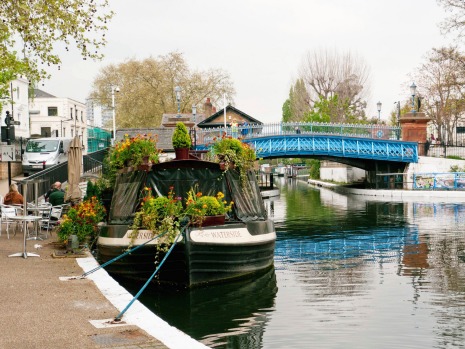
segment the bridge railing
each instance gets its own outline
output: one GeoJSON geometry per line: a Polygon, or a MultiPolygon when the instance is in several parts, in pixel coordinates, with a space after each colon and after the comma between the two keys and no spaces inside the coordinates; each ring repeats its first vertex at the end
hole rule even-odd
{"type": "Polygon", "coordinates": [[[270,136],[274,136],[298,134],[309,134],[338,135],[348,137],[352,137],[378,139],[383,139],[400,140],[401,128],[393,126],[379,125],[349,124],[317,123],[308,123],[290,122],[288,123],[248,124],[239,126],[235,135],[232,131],[230,127],[224,127],[201,129],[196,129],[196,144],[202,145],[214,142],[216,138],[222,137],[224,135],[238,137],[245,139],[270,136]]]}

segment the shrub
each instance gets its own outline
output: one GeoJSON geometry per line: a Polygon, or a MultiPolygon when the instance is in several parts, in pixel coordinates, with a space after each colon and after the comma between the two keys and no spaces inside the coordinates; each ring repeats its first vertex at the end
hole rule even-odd
{"type": "Polygon", "coordinates": [[[187,128],[184,123],[180,122],[176,122],[176,127],[173,133],[172,140],[172,144],[174,149],[185,148],[190,148],[191,144],[191,139],[187,128]]]}

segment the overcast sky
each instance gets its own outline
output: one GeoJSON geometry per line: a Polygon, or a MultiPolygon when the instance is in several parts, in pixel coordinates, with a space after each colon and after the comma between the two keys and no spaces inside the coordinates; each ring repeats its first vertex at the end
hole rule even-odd
{"type": "Polygon", "coordinates": [[[107,37],[109,42],[104,50],[105,58],[100,62],[85,61],[78,57],[75,51],[62,52],[63,63],[60,70],[52,70],[53,77],[40,88],[59,97],[68,97],[84,102],[91,89],[92,82],[100,68],[111,63],[120,63],[129,58],[143,59],[151,56],[156,57],[174,51],[182,52],[191,69],[221,68],[229,73],[236,89],[235,107],[264,122],[280,121],[282,114],[282,105],[288,97],[289,89],[304,55],[311,50],[334,49],[342,52],[348,50],[364,59],[371,70],[371,97],[368,101],[368,116],[377,116],[376,103],[382,101],[381,119],[386,119],[393,109],[395,101],[408,99],[411,80],[408,75],[418,67],[427,53],[434,47],[446,46],[452,39],[441,35],[438,25],[447,13],[433,0],[237,0],[233,1],[215,0],[111,0],[110,5],[116,14],[109,26],[107,37]]]}

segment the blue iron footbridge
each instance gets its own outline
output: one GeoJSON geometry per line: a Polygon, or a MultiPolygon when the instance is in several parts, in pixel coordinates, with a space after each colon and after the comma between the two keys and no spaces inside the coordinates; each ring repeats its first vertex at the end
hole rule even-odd
{"type": "Polygon", "coordinates": [[[400,140],[400,128],[382,125],[355,125],[311,123],[275,123],[273,124],[249,125],[239,128],[236,134],[232,133],[230,128],[217,128],[198,130],[196,134],[196,150],[208,150],[210,145],[218,138],[225,135],[240,138],[246,143],[252,145],[256,152],[258,158],[313,158],[330,160],[370,170],[377,168],[380,163],[390,163],[404,166],[408,163],[418,163],[418,144],[414,142],[408,142],[400,140]]]}

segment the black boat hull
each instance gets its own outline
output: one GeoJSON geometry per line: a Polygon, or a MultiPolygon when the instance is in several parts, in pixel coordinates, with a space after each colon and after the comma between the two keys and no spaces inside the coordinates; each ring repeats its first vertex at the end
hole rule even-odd
{"type": "MultiPolygon", "coordinates": [[[[154,283],[161,285],[171,285],[185,287],[195,287],[215,283],[220,283],[250,277],[268,270],[273,266],[274,252],[276,236],[272,221],[267,220],[257,222],[229,224],[217,226],[187,230],[157,273],[154,283]]],[[[105,269],[114,276],[141,281],[146,281],[154,272],[165,255],[159,248],[161,242],[153,241],[134,252],[108,265],[105,269]]],[[[102,264],[114,258],[123,253],[129,248],[131,230],[127,231],[127,226],[117,225],[103,226],[98,242],[97,260],[102,264]]],[[[134,248],[150,239],[151,233],[146,231],[139,231],[138,237],[134,242],[134,248]]]]}

